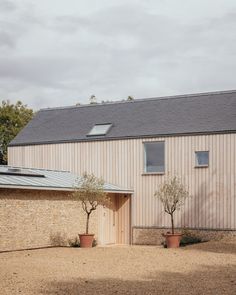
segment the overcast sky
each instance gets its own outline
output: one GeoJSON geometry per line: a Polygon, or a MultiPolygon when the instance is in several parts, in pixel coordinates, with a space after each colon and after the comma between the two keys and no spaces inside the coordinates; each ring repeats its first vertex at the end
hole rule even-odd
{"type": "Polygon", "coordinates": [[[98,100],[119,100],[131,95],[135,98],[141,98],[209,91],[236,89],[236,0],[96,0],[42,0],[38,1],[28,0],[0,0],[0,100],[8,99],[13,102],[19,99],[35,109],[57,106],[72,105],[78,102],[87,103],[90,96],[94,93],[98,100]]]}

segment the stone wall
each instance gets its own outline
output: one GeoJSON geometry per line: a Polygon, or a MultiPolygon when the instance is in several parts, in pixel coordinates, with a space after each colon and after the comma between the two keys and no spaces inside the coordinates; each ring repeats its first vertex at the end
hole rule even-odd
{"type": "MultiPolygon", "coordinates": [[[[37,248],[51,246],[61,246],[68,245],[68,241],[77,237],[79,233],[85,232],[85,227],[86,215],[82,209],[80,203],[72,198],[70,192],[54,191],[22,190],[4,189],[0,189],[0,251],[17,250],[24,249],[37,248]]],[[[95,238],[98,233],[97,211],[92,213],[90,223],[90,232],[95,234],[95,238]]]]}
{"type": "MultiPolygon", "coordinates": [[[[159,245],[165,240],[163,236],[161,235],[163,234],[170,230],[171,229],[163,228],[154,228],[156,227],[148,228],[141,228],[135,227],[132,229],[133,237],[133,244],[140,245],[159,245]]],[[[182,232],[188,235],[201,238],[203,242],[204,241],[213,240],[218,240],[226,236],[236,236],[236,231],[219,230],[201,229],[176,229],[176,231],[182,232]]]]}

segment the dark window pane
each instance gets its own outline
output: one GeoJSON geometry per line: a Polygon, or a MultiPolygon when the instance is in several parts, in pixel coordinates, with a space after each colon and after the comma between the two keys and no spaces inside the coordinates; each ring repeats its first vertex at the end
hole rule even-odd
{"type": "Polygon", "coordinates": [[[200,152],[196,152],[196,165],[199,166],[205,166],[209,165],[209,152],[207,151],[198,151],[200,152]]]}
{"type": "Polygon", "coordinates": [[[164,172],[164,142],[152,142],[150,143],[145,143],[145,156],[146,164],[145,162],[146,171],[144,172],[164,172]]]}

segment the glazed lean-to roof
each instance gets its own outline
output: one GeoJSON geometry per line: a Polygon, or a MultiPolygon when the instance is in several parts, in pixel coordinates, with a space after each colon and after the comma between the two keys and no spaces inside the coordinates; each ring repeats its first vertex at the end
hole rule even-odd
{"type": "MultiPolygon", "coordinates": [[[[14,188],[35,189],[54,190],[58,190],[69,191],[74,189],[74,186],[79,187],[79,184],[82,179],[81,176],[76,175],[67,171],[51,170],[44,169],[26,168],[8,166],[4,165],[0,165],[0,188],[14,188]],[[11,172],[15,170],[15,172],[11,172]]],[[[108,183],[104,183],[104,189],[106,192],[123,193],[132,193],[132,191],[128,189],[125,189],[115,185],[108,183]]]]}

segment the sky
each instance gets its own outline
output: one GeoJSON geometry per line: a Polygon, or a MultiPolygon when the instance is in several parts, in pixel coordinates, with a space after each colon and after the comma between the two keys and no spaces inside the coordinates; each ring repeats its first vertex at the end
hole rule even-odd
{"type": "Polygon", "coordinates": [[[136,99],[143,98],[202,92],[236,89],[236,0],[230,0],[98,0],[42,0],[38,1],[20,0],[0,0],[0,100],[21,101],[36,110],[46,107],[53,107],[88,103],[89,97],[94,94],[98,101],[109,101],[125,99],[130,95],[136,99]]]}

